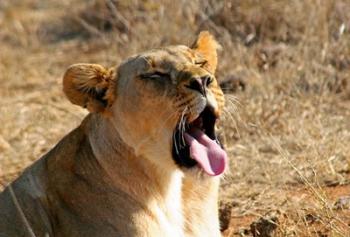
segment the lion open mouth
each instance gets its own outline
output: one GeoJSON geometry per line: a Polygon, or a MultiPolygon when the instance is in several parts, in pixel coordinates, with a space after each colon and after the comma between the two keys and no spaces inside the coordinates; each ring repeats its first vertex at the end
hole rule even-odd
{"type": "Polygon", "coordinates": [[[182,126],[179,125],[174,132],[173,145],[172,151],[174,160],[178,165],[190,168],[198,165],[209,175],[214,176],[219,175],[224,172],[227,164],[227,154],[223,149],[215,134],[215,123],[217,118],[210,108],[206,107],[196,120],[190,123],[186,123],[182,126]]]}

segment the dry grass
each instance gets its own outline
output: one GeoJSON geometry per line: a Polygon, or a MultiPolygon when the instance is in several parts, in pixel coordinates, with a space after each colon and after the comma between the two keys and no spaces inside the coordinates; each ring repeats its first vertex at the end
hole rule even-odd
{"type": "Polygon", "coordinates": [[[86,112],[68,103],[61,91],[61,76],[70,63],[83,62],[94,62],[109,66],[118,64],[126,56],[157,46],[179,43],[190,44],[199,30],[208,29],[216,35],[224,50],[220,52],[219,80],[232,82],[224,85],[224,90],[235,95],[239,103],[228,94],[227,112],[223,124],[228,149],[231,159],[231,171],[223,183],[221,192],[222,206],[228,206],[229,227],[225,232],[225,236],[251,236],[259,224],[256,220],[267,214],[276,222],[272,236],[350,236],[350,210],[335,210],[333,203],[341,197],[350,193],[350,85],[350,4],[347,0],[265,1],[250,0],[242,1],[237,0],[217,1],[204,0],[179,2],[167,0],[160,1],[92,0],[66,0],[58,1],[23,0],[21,1],[0,1],[0,125],[0,185],[4,186],[18,175],[21,170],[48,150],[65,134],[79,123],[86,112]],[[231,103],[236,104],[237,112],[231,103]]]}

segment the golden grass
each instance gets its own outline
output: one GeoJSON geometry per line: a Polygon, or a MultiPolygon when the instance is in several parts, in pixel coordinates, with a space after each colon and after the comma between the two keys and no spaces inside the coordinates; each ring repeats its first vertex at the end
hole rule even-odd
{"type": "MultiPolygon", "coordinates": [[[[350,87],[350,4],[347,0],[265,1],[249,0],[212,1],[208,0],[178,2],[169,0],[157,1],[74,0],[55,1],[24,0],[0,2],[0,183],[2,187],[15,178],[22,169],[45,153],[68,131],[79,124],[86,112],[68,103],[61,90],[61,76],[70,64],[80,62],[92,62],[110,66],[115,65],[128,56],[153,47],[177,43],[190,44],[200,30],[207,29],[215,34],[223,47],[218,73],[219,80],[233,78],[245,85],[244,90],[236,89],[235,94],[239,104],[228,95],[227,112],[223,122],[227,146],[231,159],[231,170],[222,185],[221,194],[222,203],[232,206],[231,221],[241,223],[225,231],[225,236],[253,235],[250,223],[267,213],[276,212],[278,223],[272,236],[349,236],[349,210],[333,210],[333,204],[339,197],[350,193],[350,87]],[[232,103],[236,104],[238,112],[234,110],[232,103]]],[[[225,86],[224,91],[231,92],[233,87],[225,86]]]]}

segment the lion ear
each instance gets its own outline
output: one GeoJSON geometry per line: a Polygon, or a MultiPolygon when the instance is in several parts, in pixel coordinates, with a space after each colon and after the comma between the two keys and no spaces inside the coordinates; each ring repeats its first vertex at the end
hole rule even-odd
{"type": "Polygon", "coordinates": [[[87,109],[91,112],[103,112],[109,106],[113,103],[114,97],[113,89],[114,85],[114,70],[109,69],[109,70],[100,65],[94,64],[74,64],[69,67],[66,72],[63,78],[63,90],[66,95],[70,101],[74,104],[79,105],[87,109]]]}
{"type": "Polygon", "coordinates": [[[207,31],[201,31],[195,42],[192,46],[191,48],[203,56],[207,62],[205,66],[210,72],[214,74],[217,66],[217,50],[221,47],[217,41],[215,39],[213,35],[212,35],[207,31]]]}

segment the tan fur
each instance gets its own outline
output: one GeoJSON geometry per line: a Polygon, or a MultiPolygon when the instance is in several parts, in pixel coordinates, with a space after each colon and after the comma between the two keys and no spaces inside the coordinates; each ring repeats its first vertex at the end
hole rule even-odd
{"type": "Polygon", "coordinates": [[[203,56],[207,61],[207,65],[204,65],[210,72],[214,74],[217,66],[217,51],[220,47],[220,45],[218,44],[210,33],[206,31],[204,31],[199,34],[198,39],[197,39],[192,47],[194,49],[198,52],[203,55],[203,56]]]}
{"type": "MultiPolygon", "coordinates": [[[[111,91],[113,90],[112,84],[113,82],[113,69],[106,69],[100,65],[94,64],[86,64],[82,63],[80,64],[75,64],[69,67],[66,72],[63,79],[63,89],[65,93],[69,99],[73,104],[79,105],[86,108],[91,112],[101,112],[104,110],[104,106],[101,102],[94,99],[93,97],[98,93],[108,89],[111,91]]],[[[114,96],[113,98],[104,96],[108,104],[113,103],[114,96]]]]}
{"type": "MultiPolygon", "coordinates": [[[[211,177],[205,174],[198,168],[182,168],[175,164],[171,154],[172,134],[180,118],[184,116],[190,120],[196,117],[204,108],[206,99],[197,92],[186,87],[191,77],[207,75],[208,71],[214,73],[217,63],[216,40],[207,32],[201,33],[193,49],[183,46],[173,46],[152,50],[128,59],[116,69],[107,69],[97,64],[76,64],[67,69],[63,81],[63,90],[72,103],[85,107],[91,112],[84,120],[81,125],[66,136],[50,151],[26,170],[0,194],[0,236],[53,236],[57,237],[120,236],[150,236],[154,237],[167,236],[187,236],[216,237],[220,236],[218,217],[218,195],[219,177],[211,177]],[[169,78],[145,78],[141,76],[156,71],[169,74],[169,78]],[[194,64],[199,57],[207,62],[202,65],[194,64]]],[[[219,115],[224,105],[223,94],[215,79],[207,90],[207,100],[219,115]]]]}

